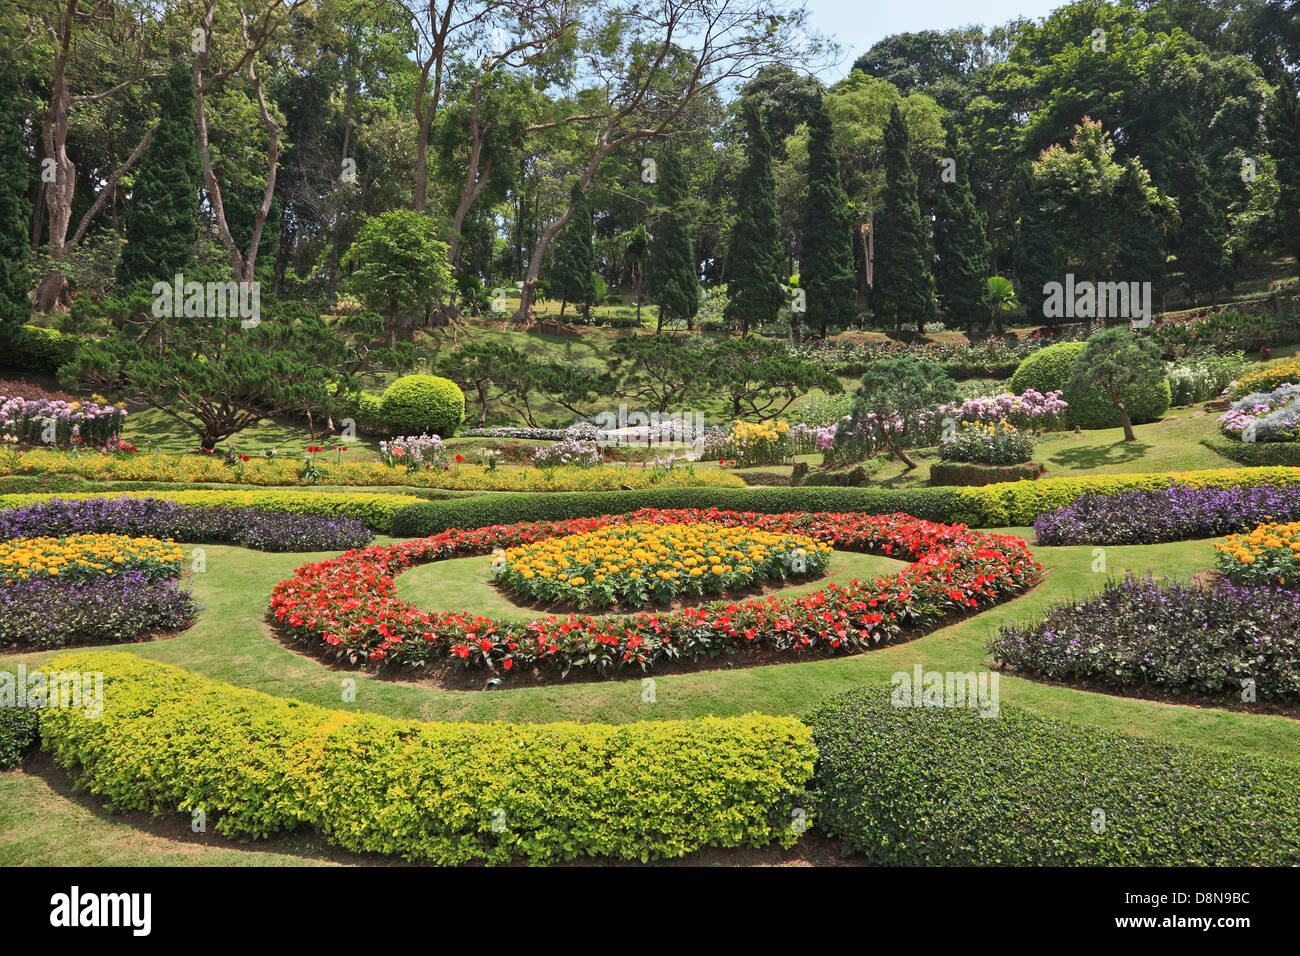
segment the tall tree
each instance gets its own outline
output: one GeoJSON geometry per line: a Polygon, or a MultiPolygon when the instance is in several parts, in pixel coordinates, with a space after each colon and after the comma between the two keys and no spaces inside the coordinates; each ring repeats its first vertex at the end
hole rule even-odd
{"type": "Polygon", "coordinates": [[[841,330],[849,326],[857,315],[855,305],[857,290],[852,238],[852,212],[841,182],[838,153],[835,146],[830,116],[820,95],[811,106],[808,123],[810,133],[808,159],[808,177],[809,197],[805,212],[803,239],[803,254],[800,264],[800,287],[806,291],[809,320],[818,324],[824,337],[832,330],[841,330]]]}
{"type": "Polygon", "coordinates": [[[1268,118],[1268,129],[1277,172],[1279,193],[1277,209],[1278,230],[1283,246],[1297,260],[1296,271],[1300,275],[1300,98],[1295,81],[1289,78],[1279,83],[1268,118]]]}
{"type": "Polygon", "coordinates": [[[665,321],[685,320],[690,329],[699,306],[700,288],[692,240],[684,218],[683,204],[687,198],[688,186],[684,166],[675,153],[669,151],[658,165],[657,176],[658,195],[661,211],[656,222],[648,255],[648,276],[652,300],[658,307],[657,331],[662,330],[665,321]]]}
{"type": "Polygon", "coordinates": [[[152,140],[142,155],[131,192],[131,205],[126,221],[125,243],[116,278],[121,286],[140,281],[168,280],[187,269],[195,258],[199,235],[199,204],[200,164],[196,142],[194,117],[195,97],[190,67],[182,62],[175,63],[158,87],[157,95],[161,119],[152,140]]]}
{"type": "Polygon", "coordinates": [[[746,165],[737,183],[737,215],[733,226],[727,264],[728,302],[724,314],[728,321],[738,326],[742,334],[775,320],[786,299],[785,287],[780,278],[784,262],[779,233],[780,223],[772,167],[771,141],[763,109],[751,100],[743,105],[747,134],[746,145],[746,165]]]}
{"type": "Polygon", "coordinates": [[[894,318],[895,330],[901,331],[904,322],[915,321],[919,333],[923,333],[925,320],[930,316],[931,291],[930,272],[926,259],[928,241],[918,199],[918,181],[909,156],[909,135],[902,113],[895,103],[884,131],[885,166],[886,174],[882,213],[876,217],[874,305],[878,315],[894,318]]]}
{"type": "Polygon", "coordinates": [[[989,311],[988,282],[990,275],[990,246],[987,235],[987,223],[982,211],[977,205],[970,187],[970,154],[951,127],[946,136],[947,157],[954,163],[952,176],[941,175],[937,188],[935,210],[934,241],[938,261],[935,268],[936,287],[941,304],[951,318],[973,332],[976,324],[981,323],[989,311]]]}
{"type": "Polygon", "coordinates": [[[1227,247],[1228,239],[1227,216],[1211,180],[1209,168],[1197,145],[1194,130],[1185,116],[1180,116],[1162,138],[1156,162],[1162,167],[1163,179],[1174,194],[1178,205],[1179,221],[1170,241],[1187,295],[1195,297],[1202,293],[1210,294],[1212,303],[1217,303],[1217,291],[1231,281],[1231,260],[1227,247]]]}
{"type": "MultiPolygon", "coordinates": [[[[1028,164],[1018,169],[1015,174],[1014,203],[1016,211],[1016,238],[1012,259],[1012,267],[1019,286],[1019,300],[1024,303],[1029,316],[1033,321],[1044,315],[1045,283],[1064,281],[1066,268],[1058,232],[1061,221],[1046,192],[1035,178],[1028,164]]],[[[994,334],[1001,334],[1001,312],[994,312],[994,334]]],[[[1058,320],[1054,315],[1048,318],[1049,326],[1055,326],[1058,320]]]]}
{"type": "Polygon", "coordinates": [[[563,316],[566,303],[573,302],[576,308],[580,308],[584,318],[589,318],[591,302],[595,296],[594,272],[595,258],[592,236],[592,218],[590,202],[580,182],[576,182],[570,192],[570,206],[573,211],[565,227],[557,237],[555,257],[551,274],[553,287],[562,297],[560,315],[563,316]]]}
{"type": "Polygon", "coordinates": [[[13,342],[30,315],[30,301],[27,294],[30,280],[28,234],[31,209],[27,194],[28,179],[27,156],[21,133],[23,112],[20,101],[20,90],[15,70],[0,68],[0,342],[13,342]]]}

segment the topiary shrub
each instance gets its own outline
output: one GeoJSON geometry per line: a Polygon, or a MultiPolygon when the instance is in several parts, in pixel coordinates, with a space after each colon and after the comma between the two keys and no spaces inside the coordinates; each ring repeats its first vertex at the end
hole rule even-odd
{"type": "MultiPolygon", "coordinates": [[[[1031,388],[1043,393],[1058,389],[1067,392],[1063,397],[1070,404],[1065,413],[1066,425],[1089,429],[1117,428],[1121,424],[1117,409],[1101,388],[1095,387],[1072,392],[1067,389],[1075,364],[1086,348],[1084,342],[1067,342],[1050,346],[1032,354],[1022,361],[1009,383],[1010,390],[1018,395],[1031,388]]],[[[1168,380],[1153,388],[1124,390],[1122,397],[1133,425],[1158,421],[1170,408],[1172,397],[1168,380]]]]}
{"type": "Polygon", "coordinates": [[[385,431],[394,435],[418,435],[424,433],[437,435],[445,439],[453,435],[465,419],[465,399],[462,391],[454,382],[437,376],[416,374],[401,377],[390,384],[383,394],[379,407],[379,414],[385,431]]]}

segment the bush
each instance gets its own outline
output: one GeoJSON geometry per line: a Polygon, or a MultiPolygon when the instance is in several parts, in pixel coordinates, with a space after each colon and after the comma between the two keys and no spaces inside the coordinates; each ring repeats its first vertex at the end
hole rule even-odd
{"type": "Polygon", "coordinates": [[[137,570],[89,579],[42,578],[0,585],[0,647],[15,646],[22,649],[63,647],[76,644],[98,644],[137,641],[159,633],[179,631],[196,617],[200,607],[179,579],[152,580],[137,570]]]}
{"type": "MultiPolygon", "coordinates": [[[[1018,395],[1031,388],[1042,393],[1055,390],[1065,390],[1068,407],[1065,412],[1065,423],[1087,429],[1118,428],[1120,421],[1117,409],[1102,389],[1094,387],[1070,393],[1067,388],[1076,363],[1087,347],[1084,342],[1065,342],[1046,347],[1024,359],[1010,380],[1009,388],[1018,395]]],[[[1128,389],[1120,393],[1134,425],[1158,420],[1169,408],[1171,400],[1169,385],[1167,381],[1156,387],[1147,389],[1128,389]]]]}
{"type": "Polygon", "coordinates": [[[1176,407],[1190,405],[1215,399],[1234,381],[1239,379],[1247,370],[1254,367],[1254,363],[1246,359],[1241,352],[1224,355],[1208,352],[1203,352],[1195,356],[1179,361],[1169,368],[1168,375],[1171,391],[1171,404],[1176,407]]]}
{"type": "Polygon", "coordinates": [[[397,379],[386,388],[380,402],[379,412],[383,427],[391,434],[433,434],[445,439],[453,436],[465,419],[465,402],[463,392],[455,383],[447,379],[430,375],[407,375],[397,379]]]}
{"type": "Polygon", "coordinates": [[[61,366],[71,361],[76,349],[76,337],[62,333],[57,330],[26,325],[12,345],[0,340],[0,368],[46,375],[55,375],[61,366]]]}
{"type": "Polygon", "coordinates": [[[996,720],[967,707],[894,707],[888,690],[858,690],[822,703],[808,718],[819,755],[811,814],[819,826],[877,863],[887,865],[1295,865],[1300,863],[1300,817],[1294,813],[1294,795],[1300,788],[1300,768],[1282,760],[1174,745],[1070,724],[1003,705],[996,720]],[[1105,827],[1099,833],[1093,826],[1097,809],[1105,813],[1105,827]]]}
{"type": "Polygon", "coordinates": [[[1009,383],[1010,390],[1016,394],[1021,394],[1030,389],[1046,395],[1050,391],[1064,391],[1072,373],[1075,361],[1081,356],[1086,346],[1084,342],[1061,342],[1042,349],[1029,355],[1021,361],[1009,383]]]}
{"type": "Polygon", "coordinates": [[[940,455],[944,462],[957,462],[990,465],[1017,465],[1029,462],[1033,455],[1034,443],[1032,436],[1006,421],[984,423],[963,421],[954,434],[941,442],[940,455]]]}
{"type": "Polygon", "coordinates": [[[0,771],[16,767],[26,752],[34,748],[38,741],[38,714],[33,710],[10,706],[0,706],[0,771]]]}
{"type": "Polygon", "coordinates": [[[931,465],[929,484],[933,486],[982,486],[997,483],[1027,480],[1037,480],[1047,470],[1041,463],[1029,462],[1006,465],[990,465],[966,462],[936,462],[931,465]]]}
{"type": "Polygon", "coordinates": [[[377,715],[336,711],[231,686],[133,655],[101,652],[58,657],[51,668],[104,673],[104,713],[94,721],[69,708],[41,711],[43,744],[82,787],[115,809],[173,813],[203,807],[221,834],[258,837],[302,827],[318,829],[328,842],[352,850],[452,865],[478,861],[503,864],[518,856],[535,863],[590,856],[643,860],[679,857],[707,846],[793,845],[799,835],[791,825],[815,760],[807,727],[793,717],[750,716],[637,722],[622,725],[423,723],[377,715]]]}
{"type": "Polygon", "coordinates": [[[1225,457],[1240,464],[1253,467],[1274,466],[1300,466],[1300,442],[1247,442],[1207,438],[1201,439],[1200,444],[1225,457]]]}

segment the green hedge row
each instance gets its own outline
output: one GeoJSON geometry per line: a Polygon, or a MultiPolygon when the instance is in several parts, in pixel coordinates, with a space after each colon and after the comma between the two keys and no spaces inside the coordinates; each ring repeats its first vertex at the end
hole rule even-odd
{"type": "Polygon", "coordinates": [[[968,462],[947,462],[939,461],[931,464],[929,484],[933,486],[958,486],[969,487],[1014,481],[1038,479],[1046,470],[1042,463],[1032,462],[1004,465],[992,465],[968,462]]]}
{"type": "Polygon", "coordinates": [[[1002,706],[997,717],[984,717],[972,708],[894,707],[888,690],[859,690],[823,703],[809,717],[819,755],[811,815],[820,827],[880,864],[1019,865],[1300,865],[1300,817],[1294,806],[1300,787],[1300,766],[1274,759],[1181,746],[1086,728],[1002,706]]]}
{"type": "Polygon", "coordinates": [[[1244,442],[1223,438],[1219,439],[1207,438],[1199,442],[1204,446],[1228,459],[1247,466],[1300,466],[1300,442],[1244,442]]]}
{"type": "Polygon", "coordinates": [[[0,706],[0,770],[5,770],[17,766],[26,752],[34,747],[38,739],[38,717],[35,711],[23,708],[0,706]]]}
{"type": "Polygon", "coordinates": [[[419,537],[449,529],[624,513],[641,508],[717,508],[765,513],[830,511],[881,514],[903,512],[932,521],[965,523],[975,527],[1030,526],[1039,514],[1061,507],[1086,493],[1165,488],[1174,482],[1198,486],[1229,487],[1267,483],[1300,484],[1300,468],[1223,469],[1174,473],[1104,475],[1005,482],[977,487],[943,487],[898,489],[804,486],[787,488],[654,488],[620,492],[524,494],[498,493],[451,501],[411,503],[394,515],[392,533],[400,537],[419,537]]]}
{"type": "Polygon", "coordinates": [[[71,360],[76,348],[76,337],[62,333],[54,329],[25,325],[13,343],[7,343],[0,339],[0,369],[48,375],[54,375],[60,366],[71,360]]]}
{"type": "Polygon", "coordinates": [[[707,847],[793,845],[816,755],[807,726],[794,717],[752,716],[639,722],[621,725],[428,723],[333,710],[235,687],[124,652],[60,655],[49,668],[104,673],[103,715],[93,720],[74,709],[44,709],[40,720],[43,747],[88,791],[115,809],[171,813],[203,808],[219,833],[255,837],[298,828],[314,828],[330,842],[352,851],[390,854],[442,864],[502,863],[518,857],[537,863],[591,856],[644,860],[677,857],[707,847]]]}

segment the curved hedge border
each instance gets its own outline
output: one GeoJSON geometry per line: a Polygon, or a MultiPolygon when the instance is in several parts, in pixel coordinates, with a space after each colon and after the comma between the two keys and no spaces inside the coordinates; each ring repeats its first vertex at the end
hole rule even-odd
{"type": "Polygon", "coordinates": [[[409,504],[393,516],[392,533],[401,537],[420,537],[451,529],[531,521],[551,521],[627,512],[640,508],[714,508],[772,514],[786,512],[856,512],[875,515],[904,513],[931,521],[968,524],[973,527],[1030,526],[1038,515],[1063,506],[1089,492],[1112,492],[1138,488],[1156,490],[1175,484],[1196,487],[1231,487],[1262,484],[1300,484],[1300,467],[1265,467],[1162,473],[1103,475],[1007,482],[975,487],[942,487],[893,490],[876,488],[810,487],[722,489],[706,488],[675,488],[596,493],[551,493],[543,495],[485,494],[470,498],[409,504]]]}
{"type": "Polygon", "coordinates": [[[1225,438],[1202,438],[1199,443],[1210,450],[1242,465],[1259,467],[1276,466],[1300,466],[1300,442],[1246,442],[1225,438]]]}
{"type": "Polygon", "coordinates": [[[881,865],[1300,865],[1300,816],[1295,811],[1295,794],[1300,791],[1300,766],[1279,760],[1177,745],[1093,729],[1031,714],[1003,703],[996,718],[983,717],[972,708],[901,708],[892,706],[889,690],[859,690],[824,702],[808,717],[819,756],[811,813],[819,826],[881,865]],[[1104,830],[1094,830],[1098,809],[1104,813],[1104,830]]]}
{"type": "Polygon", "coordinates": [[[255,837],[302,828],[318,830],[328,842],[352,851],[382,853],[441,864],[502,863],[519,856],[535,864],[587,856],[648,860],[681,856],[705,847],[792,845],[799,837],[794,822],[816,759],[808,728],[798,718],[765,716],[639,722],[625,725],[428,723],[333,710],[232,686],[130,654],[103,652],[59,656],[48,669],[104,673],[103,715],[93,720],[70,708],[40,710],[42,744],[82,787],[114,809],[170,813],[203,808],[220,834],[255,837]]]}
{"type": "Polygon", "coordinates": [[[355,664],[361,658],[407,668],[442,666],[510,671],[517,666],[556,668],[564,678],[573,668],[591,668],[607,674],[633,663],[645,669],[661,661],[694,661],[748,649],[856,652],[900,640],[905,623],[912,628],[931,626],[949,616],[996,603],[1036,582],[1041,570],[1022,540],[922,521],[907,515],[875,516],[830,513],[765,515],[711,510],[643,511],[625,515],[456,530],[392,546],[351,551],[336,559],[308,564],[272,590],[270,613],[279,628],[355,664]],[[894,577],[829,586],[811,594],[713,603],[671,612],[643,612],[625,616],[554,615],[523,624],[452,612],[425,612],[397,597],[394,577],[418,563],[490,552],[496,548],[633,521],[688,523],[703,521],[782,532],[795,531],[845,550],[874,551],[914,561],[894,577]]]}
{"type": "Polygon", "coordinates": [[[293,491],[194,490],[190,491],[140,491],[75,494],[22,494],[0,495],[0,509],[13,508],[47,502],[55,499],[75,501],[94,499],[114,499],[120,497],[145,498],[173,501],[182,505],[257,509],[292,514],[316,515],[357,520],[379,533],[392,531],[394,515],[401,509],[425,499],[407,495],[382,493],[348,493],[293,491]]]}

